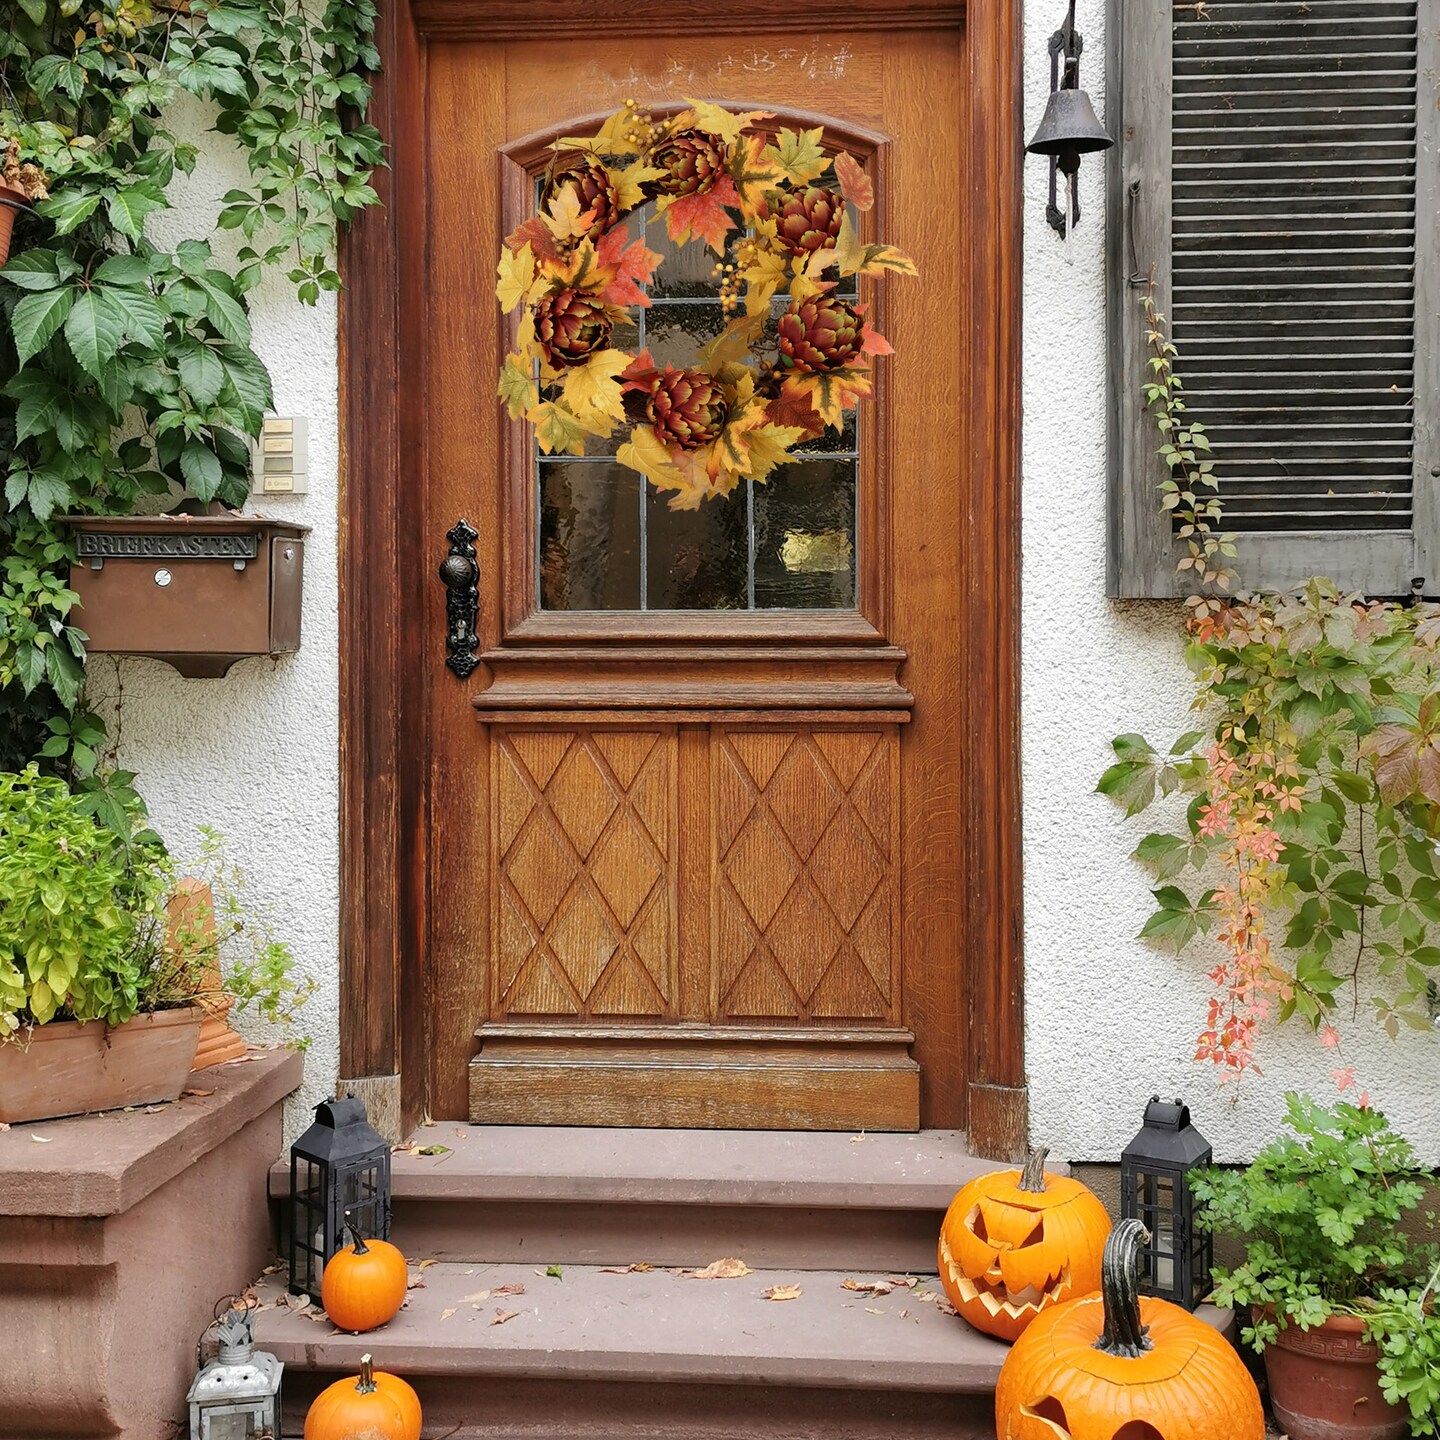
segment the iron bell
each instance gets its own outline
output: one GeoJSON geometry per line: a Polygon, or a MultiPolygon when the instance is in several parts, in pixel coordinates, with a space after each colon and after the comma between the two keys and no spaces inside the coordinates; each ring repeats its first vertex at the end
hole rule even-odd
{"type": "Polygon", "coordinates": [[[1077,88],[1061,88],[1052,92],[1040,124],[1026,148],[1028,152],[1053,158],[1062,174],[1074,175],[1082,155],[1112,148],[1115,142],[1098,119],[1088,93],[1077,88]]]}

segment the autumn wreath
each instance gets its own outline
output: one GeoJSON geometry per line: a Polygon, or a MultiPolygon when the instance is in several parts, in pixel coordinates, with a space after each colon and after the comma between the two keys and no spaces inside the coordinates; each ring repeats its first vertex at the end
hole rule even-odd
{"type": "Polygon", "coordinates": [[[592,136],[557,140],[539,186],[539,212],[508,236],[502,248],[497,293],[506,314],[521,306],[516,351],[505,360],[498,389],[513,418],[530,419],[543,452],[584,455],[587,440],[631,427],[615,458],[672,495],[671,508],[690,509],[733,490],[743,477],[762,481],[800,445],[843,423],[844,412],[871,391],[870,357],[892,349],[866,318],[864,305],[832,295],[842,277],[916,273],[913,262],[890,245],[861,243],[850,212],[873,208],[874,186],[852,155],[827,150],[822,127],[767,136],[751,127],[768,112],[732,113],[714,104],[686,100],[687,109],[660,121],[630,100],[592,136]],[[659,367],[646,349],[635,355],[611,345],[613,331],[651,301],[644,289],[662,258],[627,231],[626,218],[651,201],[676,246],[703,242],[716,252],[725,329],[700,351],[694,368],[659,367]],[[773,299],[784,286],[791,302],[767,332],[773,299]],[[837,190],[819,183],[830,172],[837,190]]]}

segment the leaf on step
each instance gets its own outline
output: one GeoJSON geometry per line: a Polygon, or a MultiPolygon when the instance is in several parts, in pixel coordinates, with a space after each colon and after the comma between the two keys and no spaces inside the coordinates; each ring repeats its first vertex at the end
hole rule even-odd
{"type": "Polygon", "coordinates": [[[886,1281],[861,1282],[847,1278],[842,1284],[842,1288],[849,1291],[881,1296],[890,1294],[893,1288],[892,1282],[886,1281]]]}
{"type": "Polygon", "coordinates": [[[408,1140],[391,1147],[391,1155],[414,1154],[419,1148],[415,1140],[408,1140]]]}
{"type": "Polygon", "coordinates": [[[522,1312],[514,1311],[506,1311],[497,1309],[495,1313],[495,1317],[491,1322],[492,1325],[501,1325],[518,1316],[522,1312]]]}
{"type": "Polygon", "coordinates": [[[881,1308],[871,1307],[865,1307],[867,1313],[875,1315],[883,1315],[887,1312],[881,1308]]]}
{"type": "Polygon", "coordinates": [[[43,1136],[33,1133],[30,1137],[34,1143],[51,1143],[54,1137],[43,1136]]]}
{"type": "Polygon", "coordinates": [[[182,1091],[182,1097],[206,1098],[215,1095],[214,1089],[202,1089],[190,1088],[182,1091]]]}
{"type": "Polygon", "coordinates": [[[442,1322],[450,1318],[458,1312],[454,1306],[443,1310],[439,1317],[442,1322]]]}
{"type": "Polygon", "coordinates": [[[917,1277],[909,1276],[900,1277],[892,1275],[887,1277],[887,1283],[893,1286],[913,1289],[917,1286],[919,1282],[917,1277]]]}
{"type": "Polygon", "coordinates": [[[620,1267],[604,1267],[597,1273],[615,1274],[648,1273],[654,1270],[655,1266],[649,1262],[643,1261],[620,1267]]]}
{"type": "Polygon", "coordinates": [[[762,1292],[764,1298],[771,1301],[787,1301],[797,1299],[802,1295],[802,1288],[798,1285],[777,1285],[769,1288],[762,1292]]]}
{"type": "Polygon", "coordinates": [[[736,1257],[726,1257],[717,1260],[702,1269],[694,1270],[683,1270],[679,1272],[683,1277],[703,1280],[728,1279],[741,1278],[752,1273],[750,1268],[743,1260],[736,1257]]]}
{"type": "Polygon", "coordinates": [[[504,1285],[480,1290],[464,1297],[465,1303],[480,1304],[493,1297],[517,1295],[525,1293],[524,1283],[512,1282],[504,1285]]]}
{"type": "Polygon", "coordinates": [[[553,1263],[545,1268],[544,1275],[549,1278],[563,1279],[563,1270],[561,1266],[553,1263]]]}
{"type": "Polygon", "coordinates": [[[415,1149],[414,1153],[419,1156],[438,1156],[450,1153],[450,1147],[440,1144],[432,1144],[415,1149]]]}
{"type": "Polygon", "coordinates": [[[436,1257],[429,1257],[418,1262],[418,1269],[423,1270],[437,1263],[436,1257]]]}

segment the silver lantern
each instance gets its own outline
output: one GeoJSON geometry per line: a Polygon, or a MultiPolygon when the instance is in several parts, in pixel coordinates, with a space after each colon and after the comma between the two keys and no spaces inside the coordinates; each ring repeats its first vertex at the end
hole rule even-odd
{"type": "Polygon", "coordinates": [[[279,1396],[283,1363],[270,1353],[254,1351],[252,1320],[248,1309],[231,1309],[217,1325],[217,1356],[199,1371],[187,1395],[191,1440],[281,1440],[279,1396]]]}

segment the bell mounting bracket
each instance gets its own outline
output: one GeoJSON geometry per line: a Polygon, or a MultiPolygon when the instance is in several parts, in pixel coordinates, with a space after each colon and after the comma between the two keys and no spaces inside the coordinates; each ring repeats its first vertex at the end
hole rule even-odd
{"type": "MultiPolygon", "coordinates": [[[[1075,26],[1075,0],[1070,0],[1066,20],[1051,36],[1048,43],[1051,91],[1079,88],[1079,61],[1083,51],[1083,37],[1075,26]]],[[[1046,218],[1054,230],[1063,237],[1067,234],[1066,215],[1059,203],[1059,159],[1051,155],[1049,162],[1049,186],[1046,218]]],[[[1070,229],[1079,222],[1081,215],[1078,190],[1078,174],[1071,174],[1068,187],[1071,204],[1070,229]]]]}

